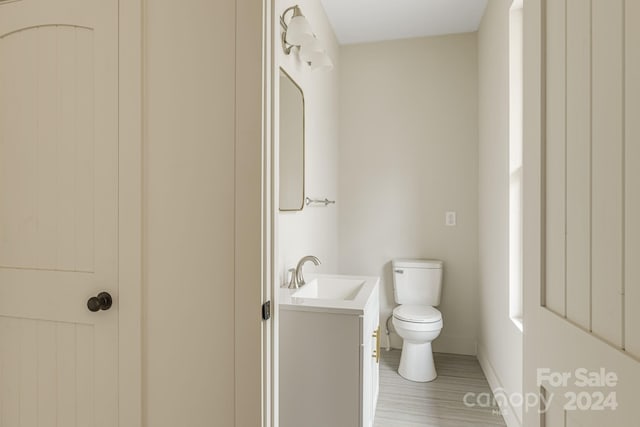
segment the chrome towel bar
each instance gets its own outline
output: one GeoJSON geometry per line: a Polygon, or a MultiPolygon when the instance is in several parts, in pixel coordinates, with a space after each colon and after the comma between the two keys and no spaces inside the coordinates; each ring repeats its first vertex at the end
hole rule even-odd
{"type": "Polygon", "coordinates": [[[306,206],[315,205],[321,204],[325,206],[325,207],[330,204],[334,204],[337,202],[334,200],[328,200],[326,197],[324,200],[316,199],[312,199],[306,196],[305,201],[306,206]]]}

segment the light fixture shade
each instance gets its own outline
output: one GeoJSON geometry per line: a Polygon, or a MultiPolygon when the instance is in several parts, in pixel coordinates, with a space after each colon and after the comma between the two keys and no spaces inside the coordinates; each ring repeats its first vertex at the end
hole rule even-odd
{"type": "Polygon", "coordinates": [[[333,63],[331,59],[327,53],[323,51],[321,56],[315,60],[311,62],[310,67],[312,70],[316,70],[331,71],[333,68],[333,63]]]}
{"type": "Polygon", "coordinates": [[[304,42],[315,38],[312,31],[311,27],[309,23],[303,15],[297,15],[292,18],[288,25],[285,39],[288,44],[298,46],[302,45],[304,42]]]}
{"type": "Polygon", "coordinates": [[[314,38],[307,40],[301,44],[299,51],[299,56],[302,61],[310,63],[319,60],[324,53],[324,51],[318,39],[314,37],[314,38]]]}

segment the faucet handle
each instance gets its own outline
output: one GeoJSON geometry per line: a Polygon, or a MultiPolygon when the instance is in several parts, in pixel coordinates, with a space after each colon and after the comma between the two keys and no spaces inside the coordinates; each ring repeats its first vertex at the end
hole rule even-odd
{"type": "Polygon", "coordinates": [[[294,268],[290,268],[289,270],[288,268],[288,273],[289,279],[288,288],[298,288],[296,280],[296,269],[294,268]]]}

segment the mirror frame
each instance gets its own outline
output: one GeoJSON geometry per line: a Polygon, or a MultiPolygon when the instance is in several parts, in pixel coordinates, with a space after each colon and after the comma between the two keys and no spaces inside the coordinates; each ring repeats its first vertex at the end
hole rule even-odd
{"type": "MultiPolygon", "coordinates": [[[[301,204],[299,208],[283,209],[280,205],[280,188],[281,166],[279,161],[281,148],[280,141],[280,123],[282,120],[280,113],[280,80],[278,83],[278,209],[282,212],[298,212],[303,210],[305,205],[306,185],[306,102],[304,92],[300,86],[285,69],[279,66],[279,71],[287,77],[295,86],[300,92],[302,99],[302,181],[302,187],[301,204]]],[[[281,77],[279,73],[279,78],[281,77]]]]}

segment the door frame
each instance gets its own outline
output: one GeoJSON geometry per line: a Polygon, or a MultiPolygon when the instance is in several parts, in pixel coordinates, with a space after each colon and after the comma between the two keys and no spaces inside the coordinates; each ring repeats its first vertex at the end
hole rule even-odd
{"type": "Polygon", "coordinates": [[[264,204],[263,208],[264,216],[263,230],[264,258],[264,298],[271,301],[270,305],[272,310],[271,321],[265,324],[263,335],[263,427],[278,427],[278,340],[278,315],[277,311],[278,303],[277,256],[277,223],[278,211],[277,207],[278,195],[276,184],[276,163],[274,110],[275,106],[274,83],[276,78],[275,41],[273,34],[275,10],[275,0],[263,0],[263,27],[262,31],[263,63],[263,159],[264,166],[263,177],[264,204]]]}
{"type": "Polygon", "coordinates": [[[118,337],[119,355],[118,377],[119,427],[137,427],[142,425],[142,221],[142,90],[142,60],[143,0],[119,0],[118,59],[118,128],[118,158],[119,162],[118,183],[118,294],[117,301],[119,312],[118,337]]]}
{"type": "Polygon", "coordinates": [[[235,260],[235,425],[240,426],[250,425],[275,426],[274,415],[276,401],[274,390],[274,349],[273,340],[276,324],[274,320],[277,316],[274,295],[274,217],[273,210],[274,202],[272,156],[272,104],[273,56],[271,32],[272,0],[236,0],[236,61],[235,174],[235,260]],[[272,309],[271,320],[261,319],[261,305],[270,299],[272,309]]]}
{"type": "MultiPolygon", "coordinates": [[[[544,268],[543,261],[544,242],[542,233],[544,226],[542,182],[543,176],[543,151],[542,138],[543,116],[543,70],[546,66],[542,54],[543,33],[542,22],[542,5],[540,0],[529,0],[524,2],[523,18],[524,82],[524,96],[523,192],[523,279],[524,325],[535,325],[541,302],[541,286],[544,268]]],[[[541,391],[535,375],[537,364],[534,357],[536,353],[535,344],[538,340],[539,332],[534,328],[528,328],[524,334],[523,347],[523,392],[538,395],[541,391]]],[[[536,411],[524,411],[523,412],[523,426],[539,425],[540,417],[536,411]]]]}

